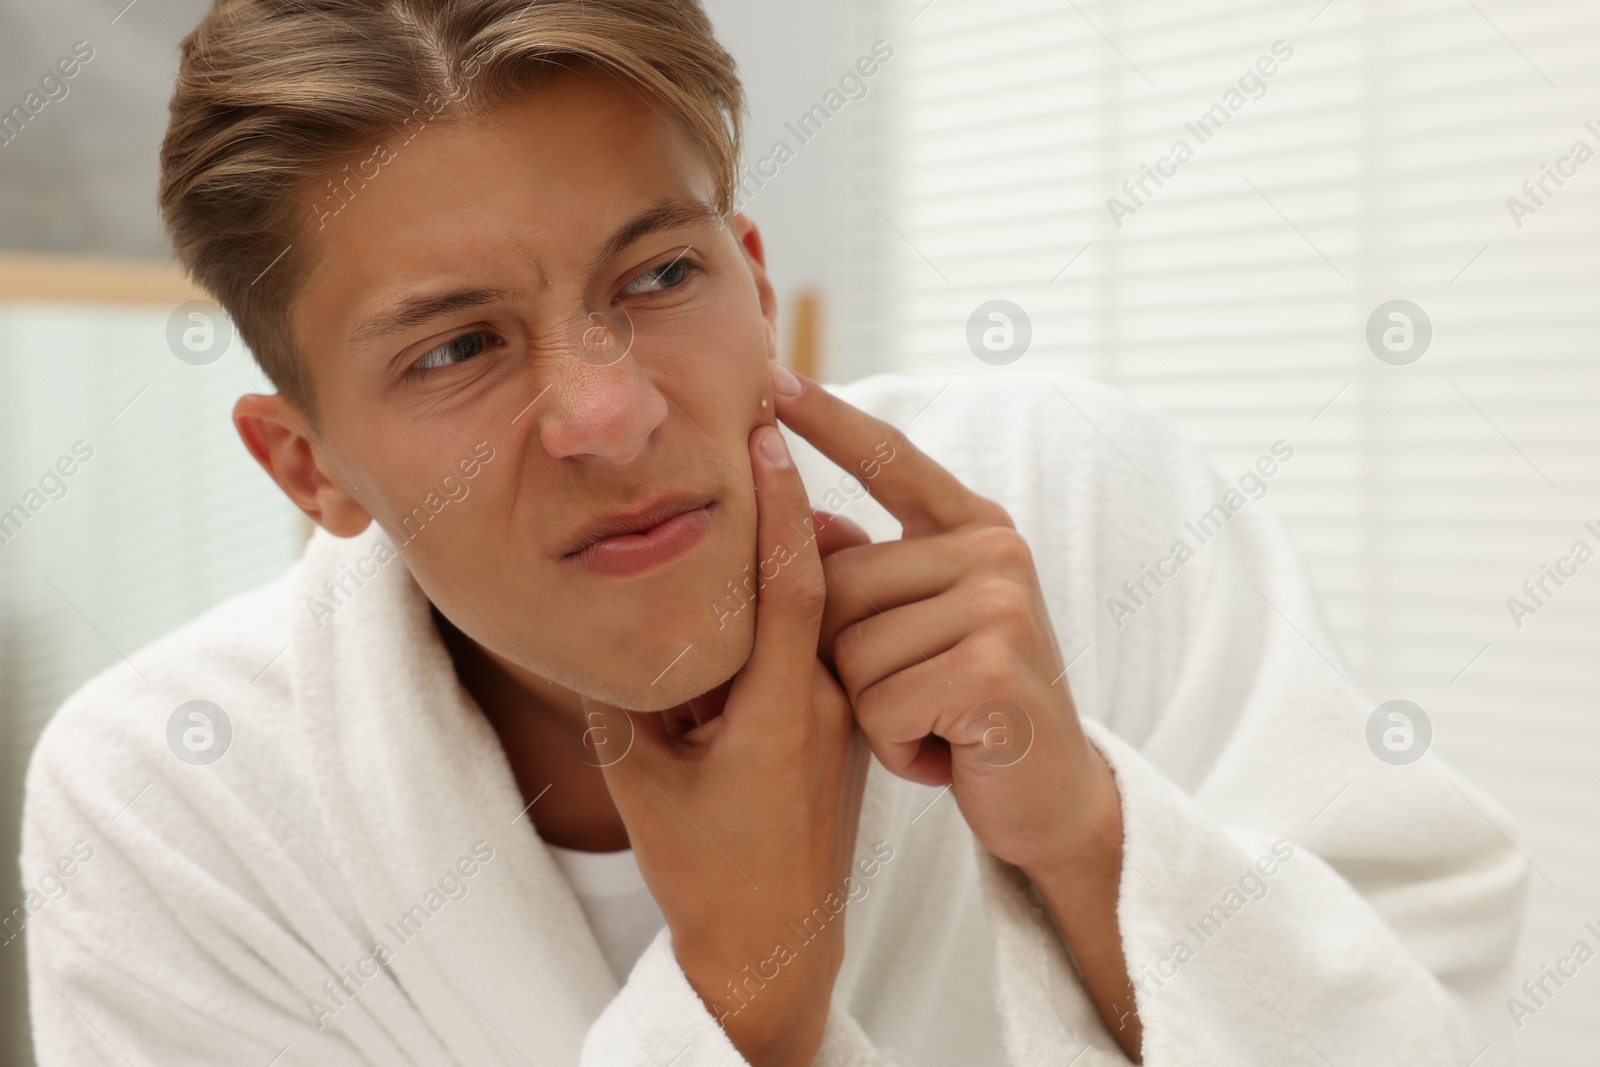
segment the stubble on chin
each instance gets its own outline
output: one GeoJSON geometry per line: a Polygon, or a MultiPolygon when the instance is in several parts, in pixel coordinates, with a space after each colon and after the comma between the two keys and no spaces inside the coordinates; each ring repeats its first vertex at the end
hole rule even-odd
{"type": "Polygon", "coordinates": [[[631,670],[594,678],[593,684],[582,690],[617,707],[639,712],[668,710],[715,688],[732,678],[748,661],[754,642],[754,613],[730,620],[720,629],[713,624],[691,638],[686,637],[683,649],[666,657],[652,670],[631,670]]]}

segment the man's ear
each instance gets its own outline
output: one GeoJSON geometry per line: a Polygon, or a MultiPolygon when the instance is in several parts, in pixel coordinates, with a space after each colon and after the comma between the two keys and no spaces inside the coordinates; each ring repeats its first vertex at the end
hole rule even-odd
{"type": "Polygon", "coordinates": [[[768,326],[770,352],[775,356],[777,351],[777,298],[766,271],[763,242],[755,222],[747,215],[741,212],[733,215],[733,232],[745,253],[748,265],[755,283],[762,312],[768,326]]]}
{"type": "Polygon", "coordinates": [[[310,436],[303,414],[282,395],[246,394],[237,401],[233,410],[233,422],[246,448],[291,501],[309,517],[338,537],[353,537],[369,527],[371,516],[333,475],[331,465],[310,436]]]}

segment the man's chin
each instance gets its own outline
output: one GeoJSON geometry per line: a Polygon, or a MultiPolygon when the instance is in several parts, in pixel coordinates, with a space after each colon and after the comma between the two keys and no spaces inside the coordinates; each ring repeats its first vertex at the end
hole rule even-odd
{"type": "MultiPolygon", "coordinates": [[[[678,680],[677,684],[669,686],[664,682],[643,692],[624,694],[624,700],[610,701],[617,706],[631,711],[646,712],[661,712],[690,703],[698,698],[709,698],[713,692],[731,681],[743,664],[735,665],[724,674],[709,677],[691,678],[687,676],[678,680]]],[[[720,713],[720,699],[715,710],[720,713]]]]}
{"type": "Polygon", "coordinates": [[[659,712],[696,701],[704,708],[714,705],[720,713],[720,697],[713,699],[713,692],[730,681],[746,663],[753,647],[753,632],[732,633],[722,632],[703,654],[698,644],[690,646],[680,659],[655,678],[627,684],[629,680],[614,677],[597,679],[601,686],[611,689],[613,694],[596,693],[599,699],[625,710],[640,712],[659,712]]]}

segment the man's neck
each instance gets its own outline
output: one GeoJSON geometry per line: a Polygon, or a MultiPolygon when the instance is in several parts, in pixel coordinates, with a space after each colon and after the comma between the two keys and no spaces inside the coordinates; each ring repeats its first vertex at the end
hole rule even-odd
{"type": "Polygon", "coordinates": [[[584,851],[616,851],[630,847],[626,829],[613,803],[593,751],[584,745],[586,721],[580,695],[499,658],[464,634],[434,609],[433,617],[460,680],[497,733],[538,834],[549,844],[584,851]]]}

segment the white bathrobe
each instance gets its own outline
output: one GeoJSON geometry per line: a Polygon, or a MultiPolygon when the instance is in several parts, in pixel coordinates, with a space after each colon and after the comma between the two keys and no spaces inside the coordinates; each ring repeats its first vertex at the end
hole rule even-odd
{"type": "MultiPolygon", "coordinates": [[[[81,843],[65,895],[27,916],[33,1020],[41,1067],[372,1065],[735,1065],[744,1063],[681,973],[664,928],[619,987],[561,874],[535,832],[495,734],[457,678],[404,561],[372,564],[381,532],[350,540],[317,533],[301,560],[277,580],[225,603],[131,657],[148,682],[120,663],[80,688],[49,725],[28,770],[23,877],[31,885],[81,843]],[[199,767],[175,759],[166,738],[173,709],[196,698],[224,708],[233,738],[221,760],[199,767]],[[327,615],[325,584],[348,568],[377,573],[327,615]]],[[[1406,766],[1380,761],[1366,739],[1375,706],[1333,643],[1300,562],[1271,508],[1199,458],[1162,419],[1105,385],[1066,376],[1014,376],[934,381],[882,376],[831,389],[898,426],[973,489],[1004,504],[1030,542],[1084,727],[1114,769],[1126,829],[1119,918],[1150,1064],[1488,1065],[1509,1059],[1508,984],[1529,871],[1507,813],[1432,753],[1406,766]]],[[[847,948],[818,1065],[1094,1065],[1127,1063],[1087,999],[1057,932],[1020,873],[980,849],[949,794],[896,779],[873,762],[860,827],[858,877],[846,915],[847,948]]],[[[814,503],[835,508],[861,486],[789,433],[814,503]]],[[[844,509],[882,541],[899,528],[872,500],[844,509]]],[[[752,1000],[772,966],[755,960],[741,987],[752,1000]]]]}

